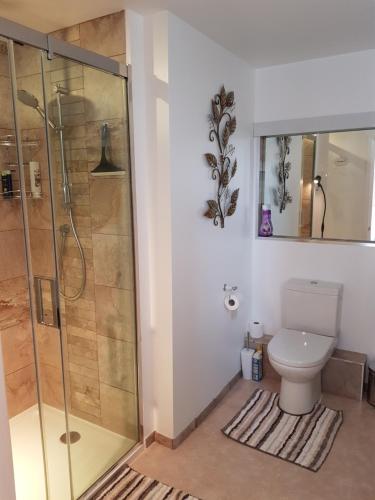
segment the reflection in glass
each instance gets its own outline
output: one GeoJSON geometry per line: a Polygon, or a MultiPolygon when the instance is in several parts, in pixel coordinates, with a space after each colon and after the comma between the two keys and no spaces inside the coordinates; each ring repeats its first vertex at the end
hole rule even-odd
{"type": "Polygon", "coordinates": [[[364,241],[374,240],[375,236],[374,158],[375,130],[360,130],[354,131],[296,135],[290,136],[289,151],[286,160],[289,164],[286,188],[291,201],[286,204],[284,209],[280,211],[280,163],[282,159],[280,154],[279,137],[263,137],[263,161],[261,166],[260,203],[270,205],[274,235],[287,237],[336,239],[364,241]]]}

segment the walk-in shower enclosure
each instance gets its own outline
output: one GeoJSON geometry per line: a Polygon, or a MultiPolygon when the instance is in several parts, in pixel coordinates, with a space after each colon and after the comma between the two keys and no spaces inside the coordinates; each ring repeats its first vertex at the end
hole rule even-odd
{"type": "Polygon", "coordinates": [[[108,469],[139,442],[136,324],[128,112],[127,107],[127,82],[120,65],[116,62],[0,19],[0,164],[2,187],[0,198],[0,315],[1,359],[7,397],[17,500],[66,500],[79,497],[108,469]],[[104,155],[117,170],[92,175],[104,155]],[[102,144],[103,129],[107,143],[102,144]]]}

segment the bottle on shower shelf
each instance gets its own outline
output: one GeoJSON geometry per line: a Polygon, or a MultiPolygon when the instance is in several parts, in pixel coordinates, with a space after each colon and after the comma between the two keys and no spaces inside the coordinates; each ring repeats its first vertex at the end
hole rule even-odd
{"type": "Polygon", "coordinates": [[[273,228],[271,218],[271,209],[269,205],[262,205],[262,218],[261,223],[259,229],[259,236],[267,237],[268,236],[272,236],[273,234],[273,228]]]}
{"type": "Polygon", "coordinates": [[[41,175],[39,162],[35,161],[30,161],[29,163],[30,177],[30,185],[31,193],[33,198],[41,198],[42,191],[41,188],[41,175]]]}
{"type": "Polygon", "coordinates": [[[3,170],[1,173],[2,188],[3,198],[9,198],[13,197],[13,188],[12,175],[10,170],[3,170]]]}

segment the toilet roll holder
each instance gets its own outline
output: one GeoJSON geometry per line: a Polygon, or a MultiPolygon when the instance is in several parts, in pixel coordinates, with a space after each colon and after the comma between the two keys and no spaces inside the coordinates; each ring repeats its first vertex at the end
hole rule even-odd
{"type": "Polygon", "coordinates": [[[236,286],[230,286],[226,284],[224,284],[223,289],[224,292],[234,292],[239,288],[236,286]]]}

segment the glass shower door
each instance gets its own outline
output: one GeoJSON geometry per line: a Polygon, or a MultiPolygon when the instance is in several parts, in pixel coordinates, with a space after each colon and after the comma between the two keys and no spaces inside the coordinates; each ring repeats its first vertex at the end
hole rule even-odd
{"type": "MultiPolygon", "coordinates": [[[[10,66],[9,87],[12,91],[15,116],[12,144],[17,156],[17,174],[19,178],[19,207],[22,211],[22,232],[25,243],[31,321],[30,332],[33,342],[38,404],[30,410],[30,419],[40,427],[40,457],[27,448],[30,435],[26,431],[27,443],[20,447],[25,463],[40,460],[41,470],[45,470],[46,496],[51,500],[67,500],[78,497],[139,441],[136,326],[131,186],[126,79],[62,57],[48,59],[45,52],[30,46],[8,43],[10,66]]],[[[23,500],[43,500],[44,483],[41,490],[31,486],[23,500]]]]}
{"type": "MultiPolygon", "coordinates": [[[[67,389],[63,353],[63,339],[60,324],[60,318],[54,221],[52,205],[50,169],[49,164],[47,125],[45,113],[45,99],[42,60],[43,51],[29,46],[14,44],[10,41],[9,46],[11,75],[16,123],[15,141],[17,146],[20,184],[20,193],[23,216],[24,235],[26,247],[34,352],[38,393],[39,417],[42,437],[43,457],[34,457],[44,462],[47,497],[52,500],[69,500],[71,496],[70,462],[67,410],[67,389]]],[[[32,484],[26,500],[35,499],[32,484]]]]}
{"type": "Polygon", "coordinates": [[[44,57],[45,85],[49,120],[55,125],[49,127],[51,154],[50,162],[54,205],[53,219],[56,230],[62,336],[64,340],[68,397],[67,401],[69,428],[77,440],[70,447],[73,493],[75,498],[81,494],[110,467],[139,441],[138,415],[134,265],[129,144],[126,79],[62,57],[54,57],[51,61],[44,57]]]}

